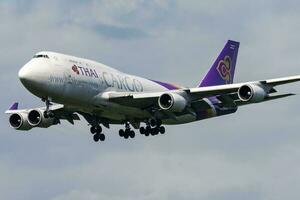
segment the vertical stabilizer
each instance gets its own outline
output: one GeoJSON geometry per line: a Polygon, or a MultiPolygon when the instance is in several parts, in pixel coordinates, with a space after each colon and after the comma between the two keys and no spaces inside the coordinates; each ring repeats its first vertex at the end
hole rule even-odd
{"type": "Polygon", "coordinates": [[[239,44],[239,42],[228,40],[223,49],[208,72],[204,78],[201,82],[198,87],[216,86],[217,85],[232,84],[233,82],[234,75],[238,52],[239,44]]]}

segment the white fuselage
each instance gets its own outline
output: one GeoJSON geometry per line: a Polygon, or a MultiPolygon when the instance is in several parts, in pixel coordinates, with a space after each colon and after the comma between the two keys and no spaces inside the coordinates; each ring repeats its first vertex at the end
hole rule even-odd
{"type": "MultiPolygon", "coordinates": [[[[108,102],[108,94],[111,92],[128,92],[132,93],[139,92],[159,92],[168,90],[167,88],[153,81],[143,78],[127,74],[97,62],[86,59],[66,55],[52,52],[41,52],[36,55],[47,55],[47,57],[39,57],[31,59],[19,72],[19,77],[24,86],[33,94],[41,98],[50,98],[53,102],[63,104],[70,109],[78,110],[85,112],[93,113],[119,121],[126,117],[131,116],[148,117],[149,113],[145,111],[108,102]]],[[[194,118],[187,121],[194,120],[194,118]]]]}
{"type": "Polygon", "coordinates": [[[24,66],[19,70],[19,78],[24,86],[33,94],[45,101],[45,107],[25,109],[18,109],[18,102],[14,103],[5,113],[10,114],[9,122],[14,129],[21,130],[29,130],[36,127],[46,128],[60,123],[60,120],[66,120],[72,124],[82,116],[91,125],[90,130],[95,141],[105,141],[105,136],[102,132],[102,125],[107,128],[112,124],[125,124],[125,129],[119,129],[119,135],[127,139],[129,137],[134,138],[135,134],[131,127],[139,129],[141,134],[147,136],[165,132],[164,124],[182,124],[235,113],[239,106],[279,99],[294,95],[293,93],[276,94],[274,87],[294,82],[300,81],[300,75],[256,81],[239,83],[233,83],[234,73],[238,54],[239,42],[228,40],[224,47],[210,69],[199,84],[195,87],[179,87],[169,83],[147,79],[127,74],[97,62],[90,60],[53,52],[39,52],[24,66]],[[53,102],[58,104],[52,105],[53,102]]]}

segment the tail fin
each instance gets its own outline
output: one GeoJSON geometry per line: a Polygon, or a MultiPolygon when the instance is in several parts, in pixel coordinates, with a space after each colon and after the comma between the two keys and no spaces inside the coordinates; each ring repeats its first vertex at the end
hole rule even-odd
{"type": "Polygon", "coordinates": [[[238,54],[239,42],[228,40],[226,44],[221,52],[208,72],[198,87],[214,86],[218,85],[231,84],[233,83],[234,74],[237,57],[238,54]]]}

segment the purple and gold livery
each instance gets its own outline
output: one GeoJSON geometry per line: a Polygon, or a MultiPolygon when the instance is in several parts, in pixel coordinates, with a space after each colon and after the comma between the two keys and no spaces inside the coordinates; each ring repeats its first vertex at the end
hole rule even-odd
{"type": "Polygon", "coordinates": [[[217,85],[232,84],[233,82],[235,67],[237,59],[239,46],[239,42],[237,42],[229,40],[219,55],[210,69],[207,74],[199,85],[199,87],[215,86],[217,85]]]}

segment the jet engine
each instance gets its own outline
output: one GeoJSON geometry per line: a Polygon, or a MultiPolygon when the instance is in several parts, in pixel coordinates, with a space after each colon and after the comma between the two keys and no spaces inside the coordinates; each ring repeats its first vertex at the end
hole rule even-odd
{"type": "Polygon", "coordinates": [[[31,126],[36,127],[47,128],[58,123],[58,120],[55,118],[45,118],[43,114],[44,110],[38,109],[34,109],[30,111],[29,110],[28,117],[28,122],[31,126]]]}
{"type": "Polygon", "coordinates": [[[182,96],[178,94],[174,93],[165,93],[160,96],[158,100],[158,104],[161,109],[166,110],[173,112],[180,112],[184,110],[187,105],[187,100],[182,96]]]}
{"type": "Polygon", "coordinates": [[[20,130],[29,130],[33,128],[33,126],[29,124],[27,114],[28,113],[22,112],[18,113],[13,113],[9,118],[9,122],[11,126],[15,129],[20,130]]]}
{"type": "Polygon", "coordinates": [[[244,85],[239,88],[238,92],[238,96],[241,101],[257,103],[263,101],[267,95],[267,92],[260,86],[256,84],[247,84],[249,85],[244,85]]]}

